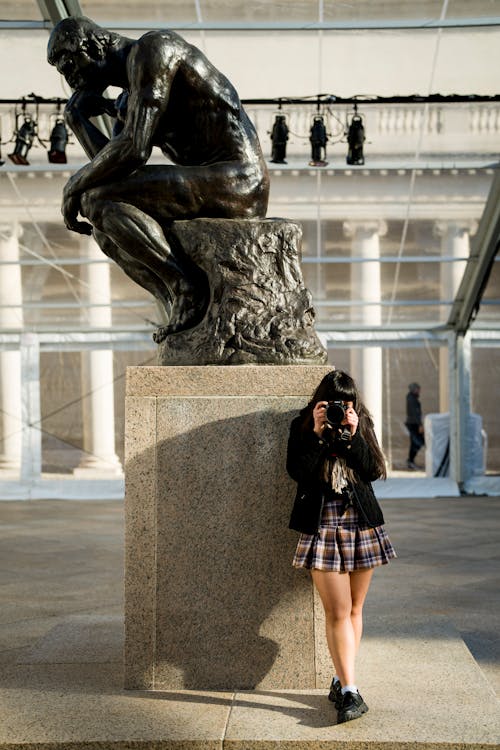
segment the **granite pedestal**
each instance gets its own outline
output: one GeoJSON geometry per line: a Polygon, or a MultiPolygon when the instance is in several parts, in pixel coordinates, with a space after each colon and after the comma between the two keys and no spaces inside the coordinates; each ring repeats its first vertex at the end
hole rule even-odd
{"type": "Polygon", "coordinates": [[[125,687],[132,689],[300,689],[320,687],[326,678],[319,673],[327,655],[322,630],[315,623],[315,603],[309,575],[290,567],[297,536],[287,528],[295,487],[284,471],[289,423],[307,401],[329,366],[308,366],[222,366],[132,367],[127,370],[126,443],[126,522],[125,687]]]}

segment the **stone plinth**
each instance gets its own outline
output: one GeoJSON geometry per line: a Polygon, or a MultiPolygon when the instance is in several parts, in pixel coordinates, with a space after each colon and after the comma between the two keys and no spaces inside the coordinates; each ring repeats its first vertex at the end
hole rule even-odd
{"type": "Polygon", "coordinates": [[[299,409],[304,406],[329,366],[284,366],[131,367],[127,371],[126,442],[126,596],[125,685],[132,689],[269,689],[317,687],[317,665],[322,662],[314,641],[324,650],[323,639],[315,637],[313,592],[308,574],[290,567],[297,536],[287,528],[295,487],[284,471],[289,424],[299,409]]]}

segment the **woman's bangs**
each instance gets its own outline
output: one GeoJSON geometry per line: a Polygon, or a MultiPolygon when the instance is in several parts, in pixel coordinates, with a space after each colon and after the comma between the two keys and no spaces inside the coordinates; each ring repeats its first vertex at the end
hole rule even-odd
{"type": "Polygon", "coordinates": [[[336,391],[332,400],[351,401],[356,403],[356,398],[357,394],[354,392],[349,392],[347,389],[342,391],[336,391]]]}

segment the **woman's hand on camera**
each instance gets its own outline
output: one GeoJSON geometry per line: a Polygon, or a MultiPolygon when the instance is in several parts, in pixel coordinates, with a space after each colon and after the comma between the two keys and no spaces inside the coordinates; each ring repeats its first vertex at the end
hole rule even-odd
{"type": "Polygon", "coordinates": [[[357,430],[359,419],[357,414],[352,405],[345,405],[345,417],[341,424],[344,425],[349,426],[351,433],[351,437],[355,434],[357,430]]]}
{"type": "Polygon", "coordinates": [[[316,403],[312,412],[314,423],[313,429],[315,433],[318,437],[321,437],[324,431],[326,424],[326,408],[329,402],[325,401],[321,401],[316,403]]]}

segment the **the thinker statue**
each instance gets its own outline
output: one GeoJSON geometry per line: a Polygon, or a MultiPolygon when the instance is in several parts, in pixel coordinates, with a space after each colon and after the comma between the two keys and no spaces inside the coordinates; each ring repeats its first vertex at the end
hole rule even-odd
{"type": "Polygon", "coordinates": [[[66,226],[72,231],[94,235],[103,252],[114,260],[139,284],[148,289],[169,308],[173,300],[165,284],[167,279],[177,303],[183,306],[174,319],[184,328],[197,309],[196,290],[174,255],[162,229],[165,222],[202,217],[245,218],[266,216],[269,187],[268,173],[254,128],[242,107],[235,88],[208,60],[202,52],[170,30],[151,31],[136,41],[111,32],[82,17],[73,17],[60,21],[51,34],[48,47],[48,60],[65,78],[74,91],[66,107],[67,121],[91,161],[71,177],[65,188],[62,208],[66,226]],[[89,119],[105,113],[113,114],[117,120],[110,140],[89,119]],[[147,165],[153,146],[158,146],[174,165],[147,165]],[[102,95],[108,86],[119,87],[124,91],[115,103],[102,95]],[[78,221],[79,213],[91,223],[78,221]]]}
{"type": "Polygon", "coordinates": [[[203,53],[171,30],[153,30],[134,40],[112,32],[83,17],[70,17],[59,22],[51,33],[48,45],[48,61],[61,73],[74,91],[66,106],[65,118],[91,160],[71,177],[64,190],[62,209],[66,226],[74,232],[92,234],[104,253],[116,262],[137,283],[152,293],[163,308],[168,324],[156,332],[156,340],[195,328],[206,314],[213,286],[199,263],[177,240],[173,223],[196,219],[247,220],[265,219],[269,192],[269,177],[256,132],[231,82],[211,64],[203,53]],[[113,134],[109,139],[92,119],[107,114],[114,118],[113,134]],[[170,159],[164,164],[147,164],[155,145],[170,159]],[[123,90],[115,102],[103,95],[109,85],[123,90]]]}

